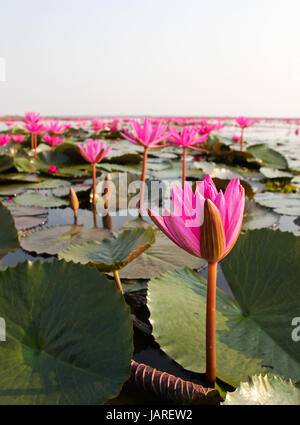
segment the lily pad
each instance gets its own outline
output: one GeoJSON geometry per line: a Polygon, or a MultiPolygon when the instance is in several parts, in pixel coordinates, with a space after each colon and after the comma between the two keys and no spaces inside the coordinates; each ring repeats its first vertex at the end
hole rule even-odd
{"type": "Polygon", "coordinates": [[[36,192],[27,192],[20,195],[16,196],[14,200],[16,204],[24,206],[41,207],[51,208],[52,207],[58,207],[66,205],[69,205],[69,201],[58,198],[49,193],[44,194],[36,192]]]}
{"type": "Polygon", "coordinates": [[[271,208],[278,214],[297,216],[300,216],[300,195],[296,194],[288,194],[280,193],[267,192],[263,193],[259,193],[255,195],[255,201],[261,205],[266,207],[271,208]]]}
{"type": "Polygon", "coordinates": [[[39,254],[45,253],[47,254],[54,255],[65,249],[70,245],[75,244],[79,244],[88,241],[100,241],[110,236],[110,232],[105,229],[87,229],[82,226],[74,225],[62,225],[58,226],[51,226],[38,230],[26,233],[26,236],[22,237],[20,242],[23,249],[30,252],[35,252],[39,254]]]}
{"type": "Polygon", "coordinates": [[[247,151],[254,155],[255,155],[255,157],[262,161],[265,166],[270,168],[279,169],[288,169],[288,163],[286,159],[282,154],[271,148],[270,148],[264,144],[257,144],[251,146],[247,148],[247,151]]]}
{"type": "Polygon", "coordinates": [[[7,332],[6,341],[1,342],[0,359],[0,405],[91,405],[104,403],[108,399],[118,395],[124,382],[129,378],[132,353],[132,324],[128,307],[124,302],[122,295],[104,275],[88,267],[56,261],[52,263],[40,262],[34,263],[26,262],[0,273],[0,316],[5,320],[7,332]]]}
{"type": "Polygon", "coordinates": [[[290,173],[285,171],[281,171],[279,170],[266,167],[262,167],[261,166],[260,171],[266,178],[271,179],[291,179],[294,177],[293,174],[290,173]]]}
{"type": "Polygon", "coordinates": [[[8,170],[12,168],[14,164],[14,162],[13,158],[8,155],[1,155],[0,158],[0,171],[1,173],[8,170]]]}
{"type": "Polygon", "coordinates": [[[16,250],[19,248],[19,244],[17,232],[15,227],[13,218],[9,210],[5,206],[0,203],[0,232],[1,236],[0,243],[0,259],[4,257],[8,253],[16,250]]]}
{"type": "Polygon", "coordinates": [[[30,229],[37,226],[45,224],[47,220],[48,211],[47,209],[37,208],[24,207],[18,206],[19,207],[13,206],[7,206],[12,215],[14,220],[15,225],[18,230],[25,230],[30,229]]]}
{"type": "MultiPolygon", "coordinates": [[[[292,328],[291,323],[293,318],[297,317],[300,292],[299,286],[300,272],[300,239],[291,234],[263,229],[248,232],[240,237],[230,254],[221,262],[222,270],[236,300],[225,294],[221,289],[217,288],[216,334],[217,342],[217,377],[234,386],[238,386],[240,382],[246,380],[249,375],[262,374],[277,374],[296,381],[300,379],[300,353],[291,337],[292,328]]],[[[177,362],[187,369],[197,372],[205,372],[205,334],[206,300],[206,283],[204,278],[191,270],[187,269],[164,274],[148,283],[148,304],[151,314],[150,319],[153,326],[153,334],[163,350],[177,362]]]]}
{"type": "Polygon", "coordinates": [[[221,403],[223,405],[300,405],[300,389],[290,380],[288,381],[284,380],[279,376],[270,376],[255,375],[246,382],[241,383],[237,389],[232,393],[227,392],[225,402],[221,403]]]}
{"type": "Polygon", "coordinates": [[[72,245],[68,248],[58,254],[59,258],[68,261],[72,261],[76,263],[95,265],[98,270],[108,272],[121,269],[134,260],[154,243],[155,239],[155,232],[151,226],[148,226],[148,228],[130,229],[124,231],[115,239],[106,239],[101,242],[90,241],[80,245],[72,245]]]}
{"type": "Polygon", "coordinates": [[[268,228],[274,226],[278,223],[280,216],[265,208],[261,207],[252,200],[246,199],[244,216],[243,223],[243,230],[253,230],[257,229],[268,228]]]}
{"type": "Polygon", "coordinates": [[[188,267],[199,270],[207,266],[206,261],[193,256],[187,253],[182,249],[176,245],[168,238],[160,232],[156,235],[156,242],[145,252],[132,263],[122,270],[120,272],[120,277],[124,279],[149,279],[157,277],[162,273],[184,267],[188,267]]]}

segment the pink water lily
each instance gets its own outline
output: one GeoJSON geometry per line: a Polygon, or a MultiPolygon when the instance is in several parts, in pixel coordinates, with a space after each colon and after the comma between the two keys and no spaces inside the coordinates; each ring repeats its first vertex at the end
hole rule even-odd
{"type": "Polygon", "coordinates": [[[48,123],[46,123],[45,128],[46,132],[53,136],[54,135],[58,135],[64,133],[65,129],[65,127],[63,124],[59,124],[59,122],[57,121],[52,121],[48,123]]]}
{"type": "Polygon", "coordinates": [[[153,127],[152,120],[145,118],[142,127],[136,119],[131,121],[132,130],[132,134],[128,132],[124,127],[121,133],[126,139],[135,144],[138,144],[147,148],[162,147],[157,145],[166,139],[167,135],[166,133],[167,125],[163,125],[162,121],[158,121],[153,127]]]}
{"type": "Polygon", "coordinates": [[[4,122],[7,127],[11,127],[14,126],[14,121],[4,121],[4,122]]]}
{"type": "Polygon", "coordinates": [[[3,146],[10,143],[11,141],[11,136],[8,134],[0,134],[0,146],[3,146]]]}
{"type": "Polygon", "coordinates": [[[218,262],[227,255],[232,248],[240,232],[242,223],[245,201],[245,192],[238,179],[232,179],[228,185],[224,194],[221,190],[218,192],[214,183],[209,175],[198,185],[194,195],[189,183],[185,182],[184,189],[174,185],[172,192],[172,199],[174,208],[174,212],[170,211],[165,211],[162,217],[155,212],[149,209],[148,213],[156,225],[171,239],[179,246],[191,254],[200,258],[204,258],[201,249],[200,236],[204,213],[204,205],[206,200],[210,201],[218,211],[222,220],[226,242],[224,249],[220,257],[214,259],[214,262],[218,262]]]}
{"type": "Polygon", "coordinates": [[[186,158],[187,148],[191,149],[195,149],[199,151],[207,151],[204,149],[195,147],[195,145],[203,143],[207,141],[207,135],[202,135],[204,136],[199,137],[197,128],[187,126],[182,128],[181,132],[178,131],[176,127],[172,127],[169,132],[168,137],[168,141],[182,147],[183,152],[182,169],[182,187],[186,179],[186,158]]]}
{"type": "Polygon", "coordinates": [[[148,153],[149,148],[161,148],[167,146],[159,143],[167,139],[168,135],[166,132],[168,126],[163,124],[161,120],[159,120],[154,124],[150,118],[146,118],[141,126],[137,120],[131,120],[132,134],[123,128],[121,133],[126,139],[135,144],[143,146],[144,150],[142,171],[141,178],[140,202],[139,207],[139,211],[140,217],[143,212],[144,196],[145,188],[146,168],[148,153]]]}
{"type": "Polygon", "coordinates": [[[49,172],[53,174],[57,174],[58,172],[58,170],[56,166],[52,165],[50,165],[48,169],[48,173],[49,172]]]}
{"type": "Polygon", "coordinates": [[[56,146],[64,142],[66,140],[63,138],[59,138],[58,136],[44,135],[43,138],[45,142],[51,145],[51,150],[54,151],[55,146],[56,146]]]}
{"type": "Polygon", "coordinates": [[[30,123],[35,123],[39,121],[40,119],[40,113],[30,112],[26,112],[25,115],[25,122],[30,123]]]}
{"type": "Polygon", "coordinates": [[[244,137],[244,130],[249,127],[253,125],[255,122],[255,120],[241,116],[242,117],[239,117],[235,118],[235,121],[241,129],[241,134],[239,142],[240,142],[240,150],[243,151],[244,137]]]}
{"type": "Polygon", "coordinates": [[[112,147],[106,148],[106,142],[100,143],[102,142],[92,139],[88,139],[83,147],[79,142],[78,146],[81,154],[86,161],[92,163],[93,167],[93,205],[95,209],[96,203],[96,164],[103,160],[105,157],[112,149],[112,147]]]}
{"type": "Polygon", "coordinates": [[[17,143],[21,143],[25,141],[25,136],[23,135],[12,135],[11,137],[13,141],[17,143]]]}
{"type": "Polygon", "coordinates": [[[183,189],[175,185],[172,192],[174,212],[165,211],[163,217],[149,209],[148,214],[156,225],[175,243],[184,250],[197,257],[202,258],[208,261],[207,298],[206,327],[206,376],[208,384],[213,384],[216,379],[216,333],[215,324],[217,264],[228,254],[235,244],[240,233],[242,224],[245,204],[245,192],[238,179],[232,179],[228,185],[224,194],[221,190],[218,192],[214,183],[208,174],[202,183],[198,185],[194,194],[189,184],[186,182],[183,189]]]}
{"type": "Polygon", "coordinates": [[[91,129],[96,132],[97,136],[99,134],[100,130],[104,128],[106,124],[97,119],[93,119],[92,122],[92,124],[91,129]]]}

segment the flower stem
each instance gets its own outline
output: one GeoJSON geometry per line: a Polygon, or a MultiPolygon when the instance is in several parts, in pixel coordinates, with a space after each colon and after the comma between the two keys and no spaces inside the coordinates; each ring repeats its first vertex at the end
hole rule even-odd
{"type": "Polygon", "coordinates": [[[141,187],[140,198],[139,211],[139,215],[142,216],[144,201],[145,186],[146,168],[148,153],[148,148],[146,147],[144,148],[143,165],[141,179],[141,187]]]}
{"type": "Polygon", "coordinates": [[[93,206],[95,209],[96,205],[96,163],[93,163],[93,198],[92,203],[93,201],[93,206]]]}
{"type": "Polygon", "coordinates": [[[119,275],[119,274],[118,270],[116,270],[112,273],[114,273],[114,277],[117,288],[119,289],[122,294],[123,292],[123,290],[121,282],[119,275]]]}
{"type": "Polygon", "coordinates": [[[37,157],[37,150],[36,152],[37,146],[37,134],[35,134],[34,139],[34,145],[35,153],[34,156],[36,160],[37,157]]]}
{"type": "Polygon", "coordinates": [[[183,147],[183,154],[182,171],[182,187],[184,190],[184,185],[186,178],[186,147],[183,147]]]}
{"type": "Polygon", "coordinates": [[[208,383],[212,385],[216,379],[216,332],[215,323],[216,301],[216,291],[217,269],[217,263],[208,263],[207,295],[206,325],[206,378],[208,383]]]}
{"type": "Polygon", "coordinates": [[[240,146],[240,150],[243,151],[243,142],[244,128],[242,128],[241,131],[241,135],[240,146]]]}

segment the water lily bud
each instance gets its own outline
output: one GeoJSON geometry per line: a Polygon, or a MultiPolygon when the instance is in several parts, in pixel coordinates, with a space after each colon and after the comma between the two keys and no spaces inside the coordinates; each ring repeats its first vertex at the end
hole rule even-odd
{"type": "Polygon", "coordinates": [[[202,226],[200,228],[200,240],[201,254],[202,258],[206,259],[210,263],[214,263],[218,261],[222,256],[224,252],[226,245],[226,241],[223,223],[220,213],[218,209],[210,199],[206,199],[204,206],[204,218],[202,226]]]}
{"type": "Polygon", "coordinates": [[[79,208],[79,203],[78,198],[75,191],[71,186],[70,189],[70,202],[71,206],[75,213],[76,213],[78,208],[79,208]]]}

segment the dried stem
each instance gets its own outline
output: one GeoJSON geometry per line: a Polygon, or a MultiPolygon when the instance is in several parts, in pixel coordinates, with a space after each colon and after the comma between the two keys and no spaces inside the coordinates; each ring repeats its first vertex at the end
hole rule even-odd
{"type": "Polygon", "coordinates": [[[116,269],[113,273],[114,273],[114,277],[117,288],[119,289],[122,294],[123,292],[123,290],[121,282],[119,275],[119,273],[116,269]]]}

